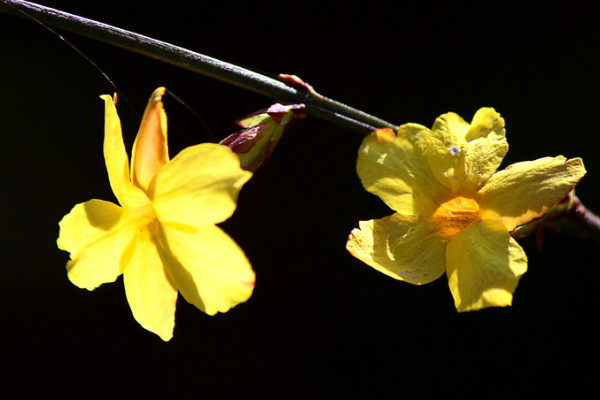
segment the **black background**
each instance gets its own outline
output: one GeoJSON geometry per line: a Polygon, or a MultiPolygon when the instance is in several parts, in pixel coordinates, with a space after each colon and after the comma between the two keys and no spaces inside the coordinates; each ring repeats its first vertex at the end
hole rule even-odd
{"type": "MultiPolygon", "coordinates": [[[[69,398],[324,398],[360,395],[370,398],[429,398],[438,394],[468,398],[521,398],[533,393],[572,394],[579,389],[593,393],[598,383],[598,245],[568,236],[549,234],[541,253],[531,237],[520,241],[529,256],[529,270],[521,280],[511,307],[456,314],[445,278],[420,288],[392,280],[354,259],[345,250],[346,237],[358,221],[386,216],[392,212],[376,197],[363,190],[354,170],[360,135],[312,117],[301,121],[281,141],[272,157],[243,188],[235,215],[221,226],[243,247],[258,276],[252,299],[225,314],[209,317],[179,298],[174,338],[167,344],[135,323],[126,301],[121,279],[90,292],[74,287],[65,276],[66,253],[57,249],[58,222],[75,204],[93,198],[115,201],[106,176],[102,153],[103,103],[97,96],[115,91],[95,68],[56,37],[34,22],[0,13],[0,100],[2,261],[0,347],[6,389],[20,396],[32,393],[69,398]]],[[[506,8],[473,4],[405,4],[313,5],[302,2],[240,5],[174,1],[160,2],[112,1],[47,1],[43,4],[127,29],[264,72],[297,74],[325,95],[395,123],[417,122],[430,127],[438,115],[452,110],[469,121],[478,107],[493,106],[505,117],[510,150],[502,165],[557,154],[583,157],[588,173],[577,189],[581,199],[591,210],[600,210],[598,143],[600,33],[592,11],[562,2],[560,6],[506,8]]],[[[154,88],[165,85],[201,116],[219,140],[236,130],[233,120],[269,105],[271,100],[196,74],[75,35],[63,35],[103,69],[129,102],[119,103],[126,144],[130,149],[145,102],[154,88]]],[[[188,145],[215,140],[192,113],[167,96],[171,156],[188,145]]]]}

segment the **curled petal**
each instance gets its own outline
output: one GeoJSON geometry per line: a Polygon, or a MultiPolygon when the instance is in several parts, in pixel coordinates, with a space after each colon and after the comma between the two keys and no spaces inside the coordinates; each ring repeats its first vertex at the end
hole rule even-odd
{"type": "Polygon", "coordinates": [[[389,207],[398,212],[407,215],[431,215],[435,208],[434,199],[447,197],[449,192],[435,179],[425,160],[421,146],[422,140],[429,135],[430,131],[425,127],[415,124],[407,124],[400,127],[396,136],[390,129],[378,129],[364,139],[359,151],[357,166],[357,171],[362,183],[366,190],[380,197],[389,207]]]}
{"type": "Polygon", "coordinates": [[[148,193],[157,216],[161,223],[167,223],[198,227],[221,222],[230,217],[236,207],[237,196],[242,186],[253,174],[241,169],[239,159],[228,147],[210,143],[203,143],[183,150],[169,163],[164,166],[156,175],[149,186],[148,193]]]}
{"type": "Polygon", "coordinates": [[[429,225],[423,222],[417,222],[414,217],[405,216],[397,213],[377,220],[363,221],[359,223],[360,228],[352,231],[347,243],[347,249],[352,255],[379,271],[393,278],[417,285],[426,284],[440,277],[445,271],[445,244],[440,237],[433,232],[429,225]]]}
{"type": "Polygon", "coordinates": [[[177,291],[169,281],[155,243],[151,237],[150,233],[147,229],[141,231],[137,238],[135,252],[131,261],[124,273],[124,283],[126,296],[134,317],[139,324],[146,329],[158,335],[162,340],[167,341],[172,338],[174,326],[174,318],[177,296],[177,291]]]}
{"type": "Polygon", "coordinates": [[[113,282],[123,272],[130,260],[134,247],[135,230],[128,224],[122,208],[112,203],[100,200],[92,200],[87,202],[78,204],[59,223],[60,231],[57,243],[59,248],[70,252],[71,259],[67,264],[68,276],[72,283],[81,288],[92,290],[104,283],[113,282]]]}
{"type": "Polygon", "coordinates": [[[225,233],[219,228],[213,225],[208,225],[198,230],[186,231],[179,226],[175,227],[167,225],[162,226],[159,241],[159,251],[166,268],[170,280],[186,300],[208,314],[213,315],[219,312],[225,312],[236,305],[247,300],[253,292],[255,276],[249,262],[240,247],[225,233]]]}
{"type": "Polygon", "coordinates": [[[448,243],[446,251],[446,262],[449,287],[454,298],[456,309],[460,312],[478,310],[486,307],[511,305],[513,294],[520,277],[527,269],[527,258],[524,251],[515,240],[511,237],[502,224],[492,221],[482,221],[473,224],[464,231],[458,234],[448,243]]]}
{"type": "Polygon", "coordinates": [[[167,120],[161,99],[166,90],[163,86],[153,92],[148,102],[133,146],[131,168],[131,181],[144,190],[147,190],[150,181],[162,166],[169,162],[167,138],[167,120]]]}
{"type": "Polygon", "coordinates": [[[543,215],[546,211],[566,196],[569,192],[586,173],[581,158],[576,158],[568,160],[563,156],[553,157],[547,157],[532,161],[516,163],[499,172],[495,173],[478,193],[476,199],[480,206],[480,214],[482,219],[490,219],[503,223],[509,231],[520,225],[524,224],[543,215]]]}

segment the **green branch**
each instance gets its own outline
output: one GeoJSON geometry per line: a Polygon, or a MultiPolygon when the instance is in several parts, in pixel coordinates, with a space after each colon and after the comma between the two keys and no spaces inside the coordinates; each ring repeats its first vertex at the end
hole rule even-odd
{"type": "Polygon", "coordinates": [[[96,40],[100,41],[174,65],[257,93],[272,98],[291,103],[304,103],[308,114],[351,129],[363,134],[368,134],[376,128],[389,128],[396,130],[397,126],[361,111],[320,95],[307,85],[298,85],[287,83],[193,51],[142,35],[99,22],[26,1],[10,0],[0,0],[0,11],[35,20],[41,23],[96,40]]]}

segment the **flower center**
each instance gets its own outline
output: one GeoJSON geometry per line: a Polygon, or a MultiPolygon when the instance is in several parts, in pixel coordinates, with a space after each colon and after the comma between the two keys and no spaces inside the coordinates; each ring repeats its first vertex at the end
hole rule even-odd
{"type": "Polygon", "coordinates": [[[441,204],[432,215],[430,222],[439,235],[449,238],[464,230],[472,223],[478,219],[479,211],[478,203],[472,199],[458,196],[441,204]]]}

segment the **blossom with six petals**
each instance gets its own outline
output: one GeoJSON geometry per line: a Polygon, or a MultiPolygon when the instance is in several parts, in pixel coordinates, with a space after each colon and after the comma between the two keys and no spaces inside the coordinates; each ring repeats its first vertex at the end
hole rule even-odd
{"type": "Polygon", "coordinates": [[[102,96],[105,103],[105,125],[104,156],[111,187],[120,205],[97,199],[78,204],[61,220],[58,247],[69,252],[71,258],[67,265],[68,277],[75,286],[92,290],[104,283],[113,282],[122,274],[127,298],[134,317],[142,326],[167,341],[172,337],[178,291],[188,301],[209,315],[224,312],[249,298],[253,291],[255,275],[241,248],[215,224],[226,220],[234,212],[239,191],[252,174],[241,169],[239,158],[227,146],[205,143],[186,148],[170,161],[168,153],[166,116],[161,100],[166,89],[160,87],[152,94],[145,111],[133,148],[130,169],[123,141],[120,122],[113,99],[109,96],[102,96]]]}
{"type": "Polygon", "coordinates": [[[503,118],[493,108],[482,108],[476,112],[470,125],[453,112],[437,117],[432,129],[413,123],[400,126],[396,136],[390,129],[379,129],[364,139],[359,151],[357,171],[365,189],[381,198],[396,213],[380,219],[363,221],[351,232],[346,248],[354,256],[375,269],[393,278],[418,285],[429,283],[446,273],[456,309],[461,312],[481,309],[486,307],[510,305],[519,279],[527,268],[527,258],[522,248],[509,234],[514,228],[541,216],[568,193],[586,173],[580,158],[568,160],[561,156],[516,163],[501,171],[496,172],[508,149],[503,118]]]}

